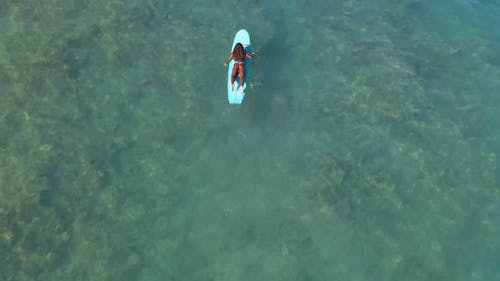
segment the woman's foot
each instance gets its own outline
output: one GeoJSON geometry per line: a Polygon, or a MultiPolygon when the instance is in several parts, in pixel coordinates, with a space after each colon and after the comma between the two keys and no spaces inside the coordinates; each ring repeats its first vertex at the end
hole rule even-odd
{"type": "Polygon", "coordinates": [[[233,83],[231,87],[231,91],[234,92],[234,90],[236,82],[233,82],[233,83]]]}
{"type": "Polygon", "coordinates": [[[240,93],[243,94],[245,87],[246,89],[246,84],[244,84],[244,85],[240,87],[240,93]]]}

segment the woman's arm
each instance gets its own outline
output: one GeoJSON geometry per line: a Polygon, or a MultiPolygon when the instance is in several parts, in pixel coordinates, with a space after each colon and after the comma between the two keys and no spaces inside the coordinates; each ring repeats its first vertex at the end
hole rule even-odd
{"type": "Polygon", "coordinates": [[[231,53],[224,64],[226,66],[227,66],[229,62],[232,58],[233,54],[231,53]]]}
{"type": "Polygon", "coordinates": [[[246,53],[246,57],[250,59],[253,59],[257,53],[255,50],[252,54],[246,53]]]}

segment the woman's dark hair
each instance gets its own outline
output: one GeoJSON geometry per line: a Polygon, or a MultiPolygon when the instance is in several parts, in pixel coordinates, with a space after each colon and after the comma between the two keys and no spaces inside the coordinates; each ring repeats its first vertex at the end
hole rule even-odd
{"type": "Polygon", "coordinates": [[[244,49],[242,44],[241,43],[237,43],[234,48],[233,53],[233,58],[237,61],[243,61],[246,55],[246,51],[244,49]]]}

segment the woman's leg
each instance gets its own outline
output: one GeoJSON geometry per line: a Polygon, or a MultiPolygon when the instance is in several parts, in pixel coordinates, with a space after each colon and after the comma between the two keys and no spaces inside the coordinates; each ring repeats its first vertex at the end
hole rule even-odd
{"type": "Polygon", "coordinates": [[[241,92],[242,90],[242,93],[244,88],[243,88],[245,80],[245,66],[244,64],[240,64],[239,67],[239,72],[241,92]]]}
{"type": "Polygon", "coordinates": [[[235,79],[238,74],[239,70],[238,72],[239,64],[235,64],[234,63],[233,68],[231,76],[231,86],[232,91],[234,91],[235,79]]]}

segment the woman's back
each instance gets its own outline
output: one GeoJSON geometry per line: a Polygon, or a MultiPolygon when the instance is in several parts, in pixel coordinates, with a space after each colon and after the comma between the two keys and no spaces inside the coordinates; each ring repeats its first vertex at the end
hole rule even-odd
{"type": "Polygon", "coordinates": [[[246,52],[244,49],[242,44],[241,43],[237,43],[235,46],[235,47],[232,54],[233,54],[233,58],[238,62],[243,62],[245,57],[246,57],[246,52]]]}

